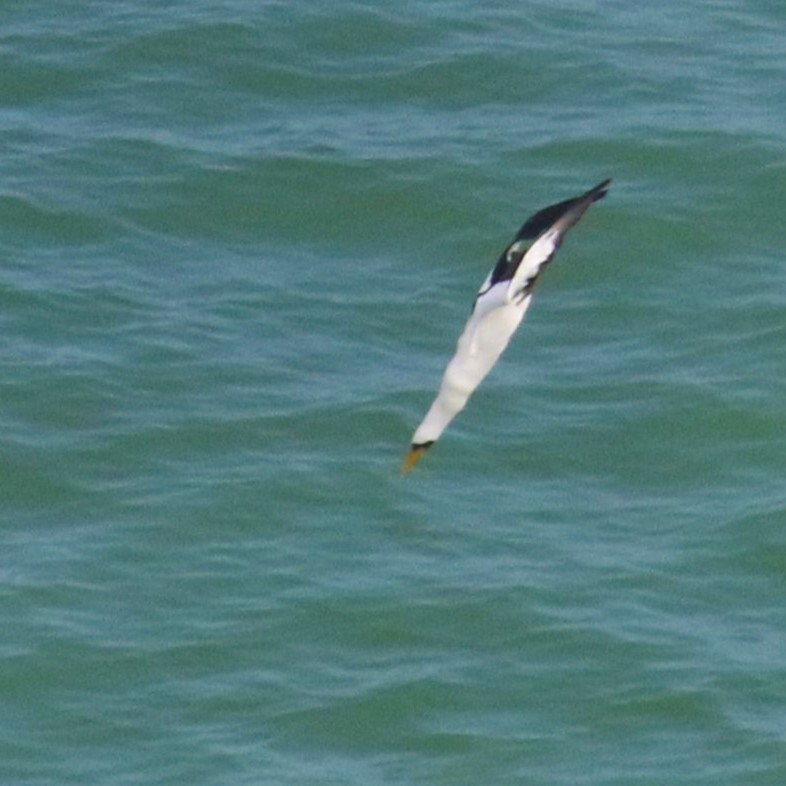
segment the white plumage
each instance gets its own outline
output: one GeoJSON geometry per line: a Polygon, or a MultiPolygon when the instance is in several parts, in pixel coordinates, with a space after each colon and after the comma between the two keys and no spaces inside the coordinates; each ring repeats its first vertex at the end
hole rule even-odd
{"type": "Polygon", "coordinates": [[[606,180],[582,195],[550,206],[539,211],[527,220],[480,287],[471,314],[459,339],[455,353],[446,368],[438,394],[413,436],[410,451],[404,463],[403,472],[407,473],[424,453],[439,437],[452,420],[464,407],[474,391],[496,363],[521,322],[531,302],[533,286],[543,268],[551,261],[565,234],[582,216],[591,204],[606,195],[610,180],[606,180]]]}

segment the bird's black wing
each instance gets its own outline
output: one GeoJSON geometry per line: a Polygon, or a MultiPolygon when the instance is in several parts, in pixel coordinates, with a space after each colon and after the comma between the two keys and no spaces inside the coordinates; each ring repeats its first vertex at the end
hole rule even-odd
{"type": "Polygon", "coordinates": [[[576,216],[566,229],[578,220],[589,205],[605,196],[611,181],[607,179],[580,195],[543,208],[527,219],[516,235],[513,241],[500,256],[491,275],[490,286],[512,278],[532,242],[577,207],[576,216]]]}

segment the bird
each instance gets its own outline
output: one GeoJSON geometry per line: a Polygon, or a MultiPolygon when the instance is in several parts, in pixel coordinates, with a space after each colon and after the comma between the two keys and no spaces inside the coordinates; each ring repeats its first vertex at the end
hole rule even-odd
{"type": "Polygon", "coordinates": [[[547,206],[527,219],[483,282],[474,300],[470,315],[457,344],[455,353],[446,367],[437,396],[413,435],[409,451],[402,466],[402,474],[407,475],[464,407],[472,394],[496,363],[520,324],[531,302],[534,287],[543,269],[552,261],[566,234],[582,217],[589,207],[607,194],[612,179],[606,179],[581,195],[547,206]]]}

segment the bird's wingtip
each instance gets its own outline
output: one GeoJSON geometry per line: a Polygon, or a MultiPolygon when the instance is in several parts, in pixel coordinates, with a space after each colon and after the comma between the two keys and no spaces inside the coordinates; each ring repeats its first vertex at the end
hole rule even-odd
{"type": "Polygon", "coordinates": [[[585,197],[591,197],[594,202],[605,197],[612,182],[612,178],[607,178],[589,190],[585,195],[585,197]]]}

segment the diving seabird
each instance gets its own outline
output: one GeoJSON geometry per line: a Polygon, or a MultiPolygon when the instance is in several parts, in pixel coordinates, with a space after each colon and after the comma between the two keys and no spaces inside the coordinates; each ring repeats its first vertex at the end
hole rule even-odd
{"type": "Polygon", "coordinates": [[[544,208],[529,218],[503,253],[477,293],[470,316],[458,341],[456,351],[446,368],[438,394],[412,438],[411,447],[401,470],[406,475],[425,452],[432,446],[455,416],[462,410],[473,392],[495,364],[522,320],[530,304],[533,288],[541,272],[554,256],[568,230],[578,222],[591,204],[605,196],[611,181],[607,179],[581,195],[544,208]]]}

